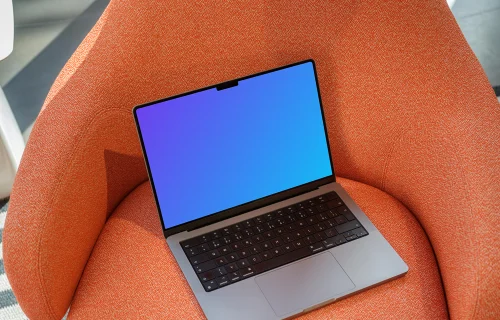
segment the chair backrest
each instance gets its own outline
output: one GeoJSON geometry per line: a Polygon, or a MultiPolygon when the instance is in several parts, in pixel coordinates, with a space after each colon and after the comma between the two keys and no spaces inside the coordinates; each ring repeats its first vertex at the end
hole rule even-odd
{"type": "Polygon", "coordinates": [[[405,204],[418,218],[428,235],[437,256],[451,316],[455,318],[480,318],[498,314],[500,276],[492,271],[499,268],[499,233],[493,228],[500,223],[500,168],[498,152],[500,148],[500,109],[484,73],[462,35],[445,1],[255,1],[170,1],[123,0],[111,2],[104,15],[68,63],[54,85],[34,128],[16,180],[5,231],[4,250],[6,270],[20,304],[29,316],[59,318],[66,311],[92,248],[107,217],[126,194],[146,178],[131,113],[134,105],[309,58],[316,61],[332,151],[337,175],[361,181],[387,191],[405,204]]]}

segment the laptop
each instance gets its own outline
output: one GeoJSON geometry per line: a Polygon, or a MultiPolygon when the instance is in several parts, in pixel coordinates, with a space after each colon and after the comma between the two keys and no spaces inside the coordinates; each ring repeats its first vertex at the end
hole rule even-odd
{"type": "Polygon", "coordinates": [[[279,319],[293,317],[403,275],[409,270],[406,264],[336,180],[330,149],[336,146],[328,140],[314,61],[307,60],[135,107],[133,111],[166,242],[207,318],[212,319],[279,319]]]}

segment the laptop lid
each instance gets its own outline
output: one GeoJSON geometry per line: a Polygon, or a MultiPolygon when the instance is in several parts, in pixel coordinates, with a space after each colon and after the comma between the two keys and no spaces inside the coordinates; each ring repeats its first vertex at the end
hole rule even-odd
{"type": "Polygon", "coordinates": [[[310,191],[335,180],[317,80],[314,61],[308,60],[294,64],[138,106],[134,108],[134,115],[149,175],[165,236],[194,229],[310,191]]]}

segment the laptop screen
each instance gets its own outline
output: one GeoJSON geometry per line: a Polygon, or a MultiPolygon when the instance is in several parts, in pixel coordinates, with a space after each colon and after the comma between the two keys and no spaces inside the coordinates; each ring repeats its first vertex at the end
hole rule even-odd
{"type": "Polygon", "coordinates": [[[165,229],[173,227],[317,180],[333,175],[312,61],[239,80],[237,85],[223,89],[214,87],[137,108],[136,117],[165,229]]]}

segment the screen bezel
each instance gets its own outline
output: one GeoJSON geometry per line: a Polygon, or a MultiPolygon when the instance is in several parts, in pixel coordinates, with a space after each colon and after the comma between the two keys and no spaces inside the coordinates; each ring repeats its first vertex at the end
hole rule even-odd
{"type": "Polygon", "coordinates": [[[137,130],[139,136],[148,174],[155,200],[163,230],[165,238],[173,234],[191,230],[245,213],[295,196],[304,193],[314,190],[323,185],[336,181],[325,119],[315,64],[313,59],[306,60],[247,76],[202,88],[166,98],[161,99],[136,106],[132,109],[137,130]],[[137,115],[137,110],[143,108],[163,102],[215,88],[219,90],[229,89],[240,81],[300,65],[307,63],[312,63],[317,91],[322,116],[323,126],[327,144],[328,152],[332,174],[329,176],[316,180],[258,199],[222,211],[216,212],[194,220],[169,228],[165,228],[162,213],[155,187],[154,182],[145,147],[137,115]]]}

